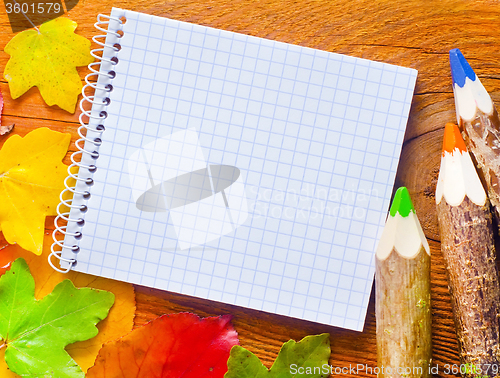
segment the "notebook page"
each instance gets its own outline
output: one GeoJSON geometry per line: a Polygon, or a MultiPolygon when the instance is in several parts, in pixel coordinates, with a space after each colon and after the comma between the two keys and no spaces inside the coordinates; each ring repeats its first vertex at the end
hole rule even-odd
{"type": "Polygon", "coordinates": [[[385,221],[417,74],[414,70],[113,8],[112,17],[126,16],[113,86],[101,146],[81,239],[76,270],[129,282],[356,330],[362,330],[374,274],[374,252],[385,221]]]}

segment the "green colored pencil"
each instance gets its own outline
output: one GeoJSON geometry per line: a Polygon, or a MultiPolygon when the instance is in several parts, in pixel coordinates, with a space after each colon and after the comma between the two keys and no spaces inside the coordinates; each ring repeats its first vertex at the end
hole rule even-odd
{"type": "Polygon", "coordinates": [[[431,376],[429,368],[432,356],[431,337],[430,284],[430,249],[417,217],[407,189],[401,186],[396,192],[384,230],[376,252],[376,310],[377,356],[379,368],[385,367],[379,377],[402,377],[411,378],[431,376]]]}

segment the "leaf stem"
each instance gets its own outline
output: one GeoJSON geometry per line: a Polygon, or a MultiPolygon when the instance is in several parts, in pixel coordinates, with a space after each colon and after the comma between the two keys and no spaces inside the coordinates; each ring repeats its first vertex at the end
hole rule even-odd
{"type": "MultiPolygon", "coordinates": [[[[23,15],[33,27],[37,30],[38,34],[40,34],[40,30],[37,27],[25,13],[23,12],[21,6],[19,9],[20,11],[23,15]]],[[[19,5],[16,0],[12,0],[15,1],[13,2],[19,5]]]]}

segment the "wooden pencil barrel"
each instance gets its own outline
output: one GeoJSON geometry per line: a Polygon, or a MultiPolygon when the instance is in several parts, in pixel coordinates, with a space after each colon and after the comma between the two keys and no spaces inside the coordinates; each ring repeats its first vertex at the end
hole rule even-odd
{"type": "Polygon", "coordinates": [[[500,136],[500,119],[494,106],[492,115],[487,115],[478,110],[474,120],[461,123],[462,135],[469,151],[473,154],[479,168],[478,172],[486,186],[488,197],[492,205],[493,213],[497,219],[497,224],[500,224],[500,151],[497,146],[500,136]]]}
{"type": "Polygon", "coordinates": [[[500,369],[499,330],[500,302],[500,289],[495,259],[496,255],[493,240],[492,218],[489,208],[489,201],[483,206],[479,206],[471,202],[467,196],[460,206],[450,206],[443,197],[437,208],[443,256],[445,260],[460,353],[462,375],[466,377],[481,376],[498,377],[500,369]]]}
{"type": "Polygon", "coordinates": [[[430,377],[430,366],[432,354],[431,335],[430,286],[430,257],[422,246],[417,256],[411,259],[404,258],[394,249],[385,260],[376,259],[376,317],[378,377],[390,378],[403,377],[409,378],[424,377],[430,377]]]}

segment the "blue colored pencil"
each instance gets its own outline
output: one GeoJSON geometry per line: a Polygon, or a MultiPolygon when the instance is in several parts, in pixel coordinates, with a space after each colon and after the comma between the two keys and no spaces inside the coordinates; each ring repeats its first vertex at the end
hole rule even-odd
{"type": "Polygon", "coordinates": [[[500,119],[490,96],[469,64],[459,49],[452,49],[449,53],[451,71],[453,80],[453,87],[456,109],[457,121],[467,146],[475,158],[487,187],[488,196],[495,210],[495,215],[500,221],[500,119]]]}

